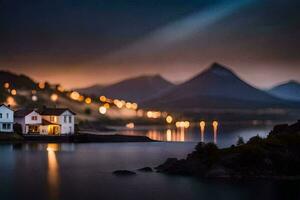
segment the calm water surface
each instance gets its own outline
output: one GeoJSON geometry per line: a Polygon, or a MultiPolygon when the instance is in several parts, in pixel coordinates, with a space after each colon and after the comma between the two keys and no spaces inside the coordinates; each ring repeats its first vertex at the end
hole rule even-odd
{"type": "MultiPolygon", "coordinates": [[[[71,199],[179,199],[300,199],[299,182],[295,181],[256,181],[238,182],[216,181],[201,181],[188,177],[170,176],[154,173],[143,173],[137,172],[137,176],[127,177],[114,177],[111,172],[118,169],[125,169],[134,170],[146,166],[155,167],[169,157],[184,158],[202,138],[200,133],[195,129],[190,129],[185,131],[184,141],[181,136],[170,136],[186,142],[133,143],[79,144],[34,144],[12,145],[0,145],[0,199],[71,199]]],[[[227,146],[235,143],[238,136],[242,136],[246,139],[253,135],[264,134],[268,127],[256,127],[252,129],[228,128],[219,128],[216,141],[212,132],[206,131],[204,141],[215,141],[221,146],[227,146]]],[[[148,130],[122,131],[122,133],[139,134],[151,134],[155,137],[170,138],[161,134],[169,134],[168,128],[160,129],[152,127],[148,130]]]]}

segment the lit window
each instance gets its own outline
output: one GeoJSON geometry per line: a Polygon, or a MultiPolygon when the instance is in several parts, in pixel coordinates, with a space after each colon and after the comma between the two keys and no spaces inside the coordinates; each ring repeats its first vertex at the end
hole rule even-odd
{"type": "Polygon", "coordinates": [[[50,121],[52,122],[56,122],[57,120],[56,116],[50,116],[50,121]]]}

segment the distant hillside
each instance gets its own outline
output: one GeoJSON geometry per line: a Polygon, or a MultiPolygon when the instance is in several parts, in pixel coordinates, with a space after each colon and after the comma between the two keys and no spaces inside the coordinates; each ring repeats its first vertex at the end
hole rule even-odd
{"type": "Polygon", "coordinates": [[[202,108],[206,109],[211,108],[213,109],[218,108],[261,108],[282,106],[286,106],[286,103],[279,99],[263,91],[253,87],[242,80],[232,71],[226,67],[214,62],[208,69],[207,69],[190,80],[184,83],[174,87],[169,91],[154,99],[144,102],[144,106],[149,107],[180,109],[185,108],[202,108]]]}
{"type": "Polygon", "coordinates": [[[106,86],[102,85],[96,84],[97,85],[93,85],[89,87],[84,88],[80,88],[76,89],[75,90],[83,94],[89,95],[93,95],[98,96],[100,94],[101,94],[102,89],[106,86]]]}
{"type": "MultiPolygon", "coordinates": [[[[128,101],[140,102],[147,99],[155,97],[165,91],[173,87],[174,85],[159,75],[152,76],[141,76],[124,80],[114,84],[102,88],[96,86],[80,90],[83,92],[88,92],[92,91],[96,95],[104,95],[111,98],[115,98],[124,99],[128,101]]],[[[88,93],[91,94],[93,93],[88,93]]]]}
{"type": "Polygon", "coordinates": [[[35,82],[30,78],[26,76],[21,74],[21,75],[16,74],[6,71],[0,71],[0,83],[1,87],[2,87],[4,83],[8,82],[11,86],[12,88],[23,89],[31,89],[35,87],[35,82]]]}
{"type": "Polygon", "coordinates": [[[295,81],[289,81],[289,82],[276,86],[268,91],[271,94],[275,96],[280,98],[289,100],[300,101],[300,83],[295,81]]]}

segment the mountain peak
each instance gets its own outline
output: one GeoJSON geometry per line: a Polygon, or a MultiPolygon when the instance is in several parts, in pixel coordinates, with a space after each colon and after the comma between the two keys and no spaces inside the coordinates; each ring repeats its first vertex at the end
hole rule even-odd
{"type": "Polygon", "coordinates": [[[284,99],[296,101],[300,101],[300,83],[294,80],[292,80],[285,83],[278,85],[274,87],[269,90],[269,93],[277,97],[284,99]]]}
{"type": "Polygon", "coordinates": [[[298,81],[294,80],[291,80],[287,82],[286,85],[300,85],[300,83],[298,81]]]}
{"type": "Polygon", "coordinates": [[[209,68],[209,70],[216,71],[230,71],[231,73],[231,70],[227,67],[223,65],[216,62],[215,62],[211,64],[209,68]]]}
{"type": "Polygon", "coordinates": [[[231,76],[235,74],[229,69],[229,68],[225,66],[215,62],[215,63],[212,64],[206,71],[207,73],[211,73],[219,76],[231,76]]]}

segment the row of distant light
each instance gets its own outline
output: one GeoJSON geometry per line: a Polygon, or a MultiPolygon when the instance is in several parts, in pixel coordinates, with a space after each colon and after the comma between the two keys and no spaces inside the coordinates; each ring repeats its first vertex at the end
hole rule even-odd
{"type": "MultiPolygon", "coordinates": [[[[127,102],[123,100],[115,99],[113,100],[108,98],[104,96],[100,96],[99,99],[102,103],[105,103],[103,105],[99,107],[99,112],[102,114],[106,114],[108,108],[109,109],[110,108],[110,104],[114,103],[113,104],[120,109],[124,107],[128,109],[138,110],[138,104],[136,103],[127,102]]],[[[173,121],[173,117],[165,112],[155,111],[147,111],[145,115],[149,118],[155,119],[163,117],[165,117],[166,123],[171,124],[173,121]]],[[[74,91],[70,93],[70,98],[73,100],[82,102],[84,100],[86,104],[91,104],[93,100],[89,97],[85,97],[79,93],[75,91],[74,91]]],[[[177,121],[174,125],[178,128],[189,128],[191,122],[187,121],[177,121]]],[[[10,89],[10,84],[5,82],[4,87],[4,88],[8,89],[13,96],[17,95],[17,93],[16,89],[10,89]]],[[[50,97],[51,101],[55,102],[58,100],[58,96],[56,93],[52,93],[50,97]]],[[[33,101],[37,101],[36,90],[32,90],[32,95],[33,93],[32,99],[33,101]]],[[[45,87],[45,83],[41,82],[37,85],[40,89],[44,89],[45,87]]],[[[60,92],[64,92],[65,91],[63,87],[59,85],[56,89],[60,92]]],[[[139,110],[138,112],[138,116],[143,116],[144,111],[143,110],[139,110]]],[[[212,124],[214,127],[218,126],[218,122],[214,120],[212,124]]],[[[205,127],[205,123],[206,122],[202,121],[200,123],[200,127],[205,127]]],[[[12,104],[13,100],[14,99],[8,99],[12,104]]],[[[134,127],[134,125],[130,124],[130,128],[134,127]]]]}
{"type": "Polygon", "coordinates": [[[4,82],[4,88],[8,90],[10,93],[10,94],[14,96],[17,95],[17,90],[15,89],[10,89],[10,84],[6,82],[5,84],[4,82]]]}

